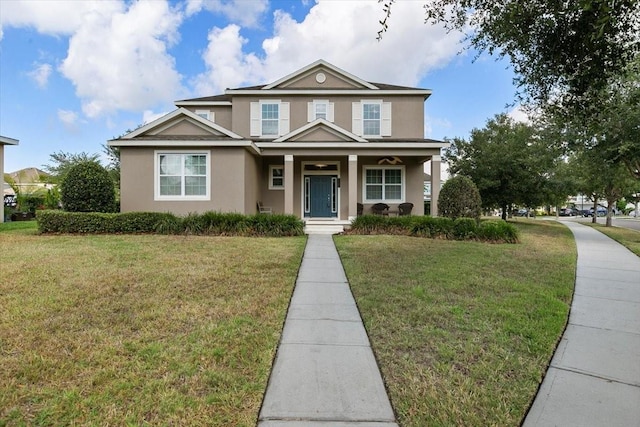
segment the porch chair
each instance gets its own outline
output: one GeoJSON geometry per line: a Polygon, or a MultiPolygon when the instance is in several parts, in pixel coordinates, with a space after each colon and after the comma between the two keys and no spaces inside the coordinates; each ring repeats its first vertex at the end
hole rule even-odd
{"type": "Polygon", "coordinates": [[[258,201],[257,204],[257,209],[259,214],[272,214],[272,208],[267,206],[264,206],[261,201],[258,201]]]}
{"type": "Polygon", "coordinates": [[[371,209],[373,214],[376,215],[382,215],[387,216],[389,213],[389,205],[388,205],[384,203],[377,203],[373,205],[372,205],[371,209]]]}
{"type": "Polygon", "coordinates": [[[361,216],[363,215],[363,211],[364,207],[362,203],[357,203],[357,216],[361,216]]]}
{"type": "Polygon", "coordinates": [[[399,216],[403,216],[410,215],[413,207],[413,203],[407,202],[398,205],[399,216]]]}

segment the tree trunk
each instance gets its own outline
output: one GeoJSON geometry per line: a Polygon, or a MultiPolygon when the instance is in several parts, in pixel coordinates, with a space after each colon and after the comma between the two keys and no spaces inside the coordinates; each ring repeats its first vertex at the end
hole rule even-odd
{"type": "Polygon", "coordinates": [[[597,208],[598,206],[597,201],[597,197],[594,197],[594,203],[593,210],[592,223],[595,224],[597,223],[597,208]]]}
{"type": "Polygon", "coordinates": [[[607,199],[608,208],[607,211],[606,223],[606,227],[611,227],[612,225],[612,218],[614,211],[616,200],[613,200],[607,199]]]}
{"type": "Polygon", "coordinates": [[[502,208],[502,217],[501,215],[502,220],[506,221],[507,219],[507,213],[508,205],[504,204],[502,208]]]}

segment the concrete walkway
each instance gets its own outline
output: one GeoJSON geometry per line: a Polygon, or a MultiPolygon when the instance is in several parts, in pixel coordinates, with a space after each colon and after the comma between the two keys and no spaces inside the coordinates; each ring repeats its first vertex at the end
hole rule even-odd
{"type": "Polygon", "coordinates": [[[640,427],[640,258],[616,242],[596,230],[572,221],[562,221],[574,234],[578,251],[577,271],[574,297],[568,326],[556,351],[538,394],[523,424],[524,427],[541,426],[620,426],[640,427]]]}
{"type": "Polygon", "coordinates": [[[331,235],[312,235],[308,239],[271,376],[258,420],[258,427],[397,427],[391,406],[363,324],[351,292],[331,235]]]}

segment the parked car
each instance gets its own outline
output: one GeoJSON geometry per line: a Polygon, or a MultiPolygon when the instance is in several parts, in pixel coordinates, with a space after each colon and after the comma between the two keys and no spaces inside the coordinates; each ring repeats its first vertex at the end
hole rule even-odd
{"type": "MultiPolygon", "coordinates": [[[[607,214],[607,209],[599,206],[597,209],[597,216],[606,216],[607,214]]],[[[589,210],[589,216],[593,216],[594,212],[594,210],[595,209],[591,208],[589,210]]]]}
{"type": "Polygon", "coordinates": [[[576,216],[580,213],[579,212],[577,209],[573,208],[561,208],[559,212],[559,216],[576,216]]]}

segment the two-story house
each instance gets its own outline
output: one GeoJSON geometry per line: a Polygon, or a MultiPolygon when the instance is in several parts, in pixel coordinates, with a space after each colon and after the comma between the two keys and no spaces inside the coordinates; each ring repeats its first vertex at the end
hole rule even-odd
{"type": "MultiPolygon", "coordinates": [[[[423,215],[424,162],[431,161],[432,181],[440,183],[440,151],[447,143],[424,138],[424,102],[431,94],[430,90],[365,81],[323,60],[319,60],[270,84],[226,90],[223,95],[177,101],[176,110],[108,144],[121,149],[121,211],[167,211],[180,214],[213,210],[226,212],[255,213],[259,203],[278,213],[294,214],[306,220],[328,220],[347,225],[359,212],[370,213],[372,205],[383,201],[394,211],[401,202],[414,203],[412,214],[423,215]]],[[[439,185],[433,185],[431,215],[437,215],[437,200],[439,185]]]]}

